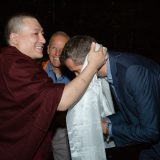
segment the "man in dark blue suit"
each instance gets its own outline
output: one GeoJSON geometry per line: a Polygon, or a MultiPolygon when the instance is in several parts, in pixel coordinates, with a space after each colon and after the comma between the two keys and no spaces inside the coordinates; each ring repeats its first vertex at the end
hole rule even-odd
{"type": "MultiPolygon", "coordinates": [[[[141,151],[139,157],[140,160],[160,160],[160,66],[156,63],[151,60],[146,58],[139,55],[126,53],[116,52],[108,52],[106,56],[107,56],[107,61],[98,72],[99,77],[103,77],[109,82],[111,91],[118,107],[118,111],[113,115],[108,116],[102,120],[102,125],[103,131],[108,140],[113,139],[117,147],[123,147],[131,145],[142,144],[148,144],[141,151]]],[[[61,59],[70,70],[76,73],[80,71],[81,65],[82,65],[90,47],[92,41],[96,41],[92,37],[83,35],[78,35],[80,36],[75,36],[69,40],[67,44],[66,44],[62,53],[61,59]]]]}

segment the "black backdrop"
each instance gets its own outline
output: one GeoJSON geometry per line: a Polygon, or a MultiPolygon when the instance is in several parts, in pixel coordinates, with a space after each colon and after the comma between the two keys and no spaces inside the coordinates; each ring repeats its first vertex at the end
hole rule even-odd
{"type": "Polygon", "coordinates": [[[71,37],[77,34],[87,34],[95,37],[98,42],[108,47],[109,49],[114,50],[132,52],[144,55],[150,57],[160,63],[160,58],[159,54],[160,50],[160,33],[159,16],[160,14],[158,2],[153,0],[89,0],[23,0],[6,0],[0,2],[0,47],[4,47],[5,43],[3,35],[4,26],[8,17],[16,13],[23,12],[28,12],[36,16],[39,20],[43,27],[45,32],[45,37],[47,41],[52,33],[58,30],[66,31],[71,37]]]}

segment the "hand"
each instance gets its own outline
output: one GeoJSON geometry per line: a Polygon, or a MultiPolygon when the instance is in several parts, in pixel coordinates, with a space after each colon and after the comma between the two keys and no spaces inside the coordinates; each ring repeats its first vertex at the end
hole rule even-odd
{"type": "Polygon", "coordinates": [[[103,48],[103,46],[99,46],[101,47],[96,51],[95,52],[96,46],[95,42],[92,42],[90,52],[89,50],[88,56],[88,60],[89,64],[93,64],[91,65],[93,66],[98,70],[106,61],[106,52],[103,48]]]}
{"type": "Polygon", "coordinates": [[[107,123],[105,119],[102,119],[101,122],[103,133],[103,134],[108,136],[108,131],[109,133],[107,126],[106,128],[107,124],[107,123]]]}

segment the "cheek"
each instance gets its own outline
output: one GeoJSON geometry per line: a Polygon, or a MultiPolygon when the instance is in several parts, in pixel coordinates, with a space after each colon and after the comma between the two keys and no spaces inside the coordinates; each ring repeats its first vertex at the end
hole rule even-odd
{"type": "Polygon", "coordinates": [[[23,41],[18,45],[22,48],[20,49],[22,49],[26,51],[31,52],[31,50],[34,50],[34,45],[32,43],[28,42],[27,43],[23,41]]]}
{"type": "Polygon", "coordinates": [[[70,66],[66,65],[67,68],[72,72],[73,72],[72,68],[70,66]]]}
{"type": "Polygon", "coordinates": [[[53,59],[53,55],[51,54],[49,54],[49,58],[52,59],[53,59]]]}
{"type": "Polygon", "coordinates": [[[80,73],[81,72],[74,72],[74,73],[77,77],[80,73]]]}
{"type": "Polygon", "coordinates": [[[102,77],[101,73],[98,71],[97,74],[98,77],[102,77]]]}
{"type": "Polygon", "coordinates": [[[36,45],[35,42],[34,42],[30,40],[31,41],[27,40],[26,41],[22,41],[21,44],[22,45],[24,49],[28,50],[32,50],[36,49],[36,45]]]}
{"type": "Polygon", "coordinates": [[[66,61],[65,60],[64,65],[71,71],[72,71],[70,66],[68,62],[66,61]]]}
{"type": "Polygon", "coordinates": [[[56,56],[56,52],[54,51],[50,51],[49,55],[52,57],[55,57],[56,56]]]}

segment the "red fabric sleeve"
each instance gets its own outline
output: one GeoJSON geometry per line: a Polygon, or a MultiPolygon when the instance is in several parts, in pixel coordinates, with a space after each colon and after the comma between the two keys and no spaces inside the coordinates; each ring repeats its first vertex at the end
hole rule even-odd
{"type": "Polygon", "coordinates": [[[63,84],[54,84],[48,77],[41,67],[35,63],[32,59],[22,54],[13,48],[10,48],[5,51],[6,53],[0,55],[0,94],[0,120],[0,151],[1,159],[30,160],[35,156],[37,151],[41,148],[41,145],[44,145],[44,142],[47,142],[46,137],[48,137],[48,130],[52,121],[53,117],[61,98],[64,86],[63,84]]]}

